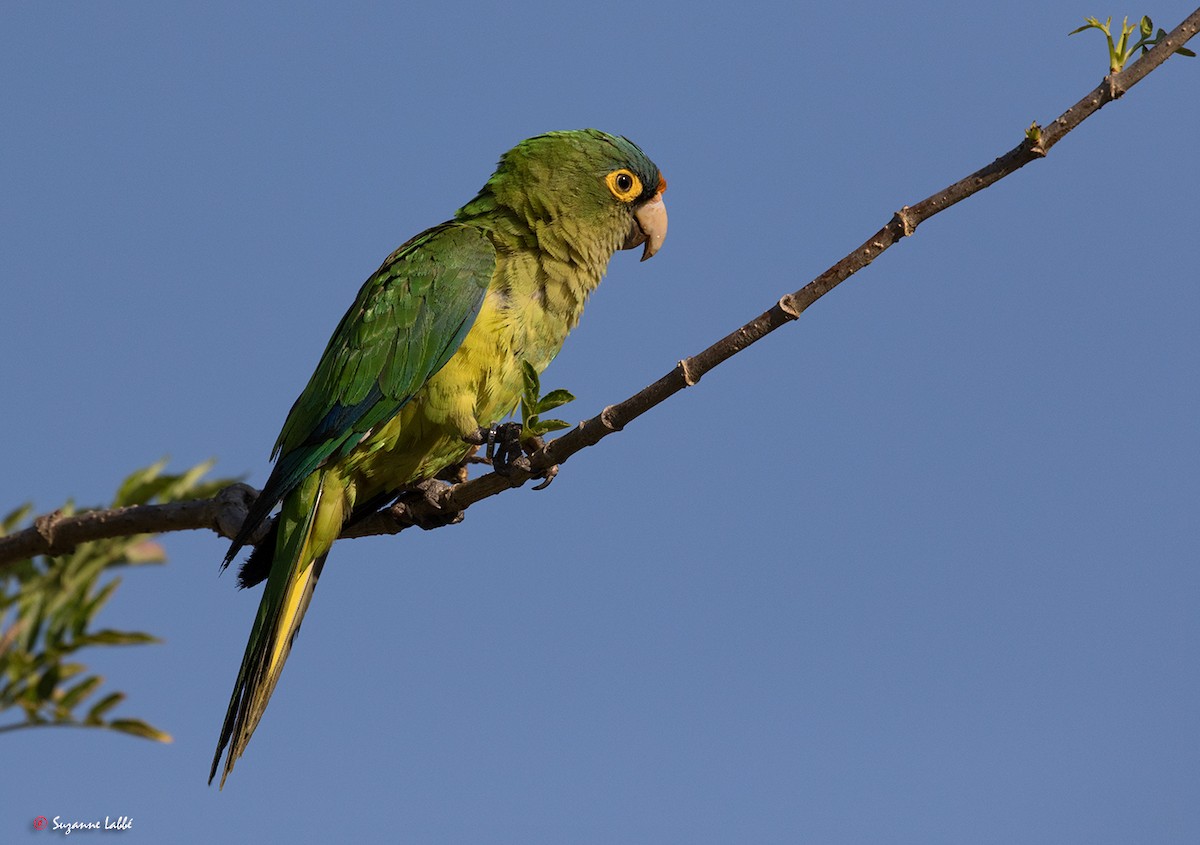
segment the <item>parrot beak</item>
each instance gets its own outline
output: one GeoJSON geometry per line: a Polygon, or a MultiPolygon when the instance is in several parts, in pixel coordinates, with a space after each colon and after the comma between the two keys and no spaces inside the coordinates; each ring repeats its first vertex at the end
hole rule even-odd
{"type": "Polygon", "coordinates": [[[645,243],[641,261],[645,261],[657,253],[665,240],[668,226],[668,217],[662,195],[666,188],[666,181],[660,176],[658,190],[653,198],[641,205],[634,213],[635,223],[626,242],[622,245],[622,249],[630,249],[645,243]]]}

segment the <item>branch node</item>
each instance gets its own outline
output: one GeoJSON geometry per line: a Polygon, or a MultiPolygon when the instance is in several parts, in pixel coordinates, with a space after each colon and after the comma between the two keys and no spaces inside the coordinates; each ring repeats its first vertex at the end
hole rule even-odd
{"type": "Polygon", "coordinates": [[[57,544],[57,529],[64,516],[61,509],[57,509],[49,513],[39,516],[34,520],[33,525],[37,533],[45,543],[45,549],[40,553],[50,557],[66,554],[74,550],[75,544],[70,543],[61,545],[57,544]]]}
{"type": "MultiPolygon", "coordinates": [[[[220,490],[214,498],[216,507],[212,527],[220,536],[231,539],[237,534],[245,520],[251,507],[259,494],[257,490],[246,484],[238,482],[220,490]]],[[[265,533],[265,529],[256,532],[256,536],[249,538],[249,545],[254,545],[261,541],[265,533]]]]}
{"type": "Polygon", "coordinates": [[[894,214],[893,222],[898,223],[903,237],[911,236],[914,232],[917,224],[913,220],[909,213],[910,209],[909,206],[904,206],[894,214]]]}
{"type": "Polygon", "coordinates": [[[604,408],[599,416],[600,421],[603,426],[610,431],[614,432],[621,431],[624,426],[616,419],[616,414],[612,405],[609,405],[604,408]]]}
{"type": "Polygon", "coordinates": [[[45,542],[48,547],[52,549],[54,545],[55,535],[55,528],[62,515],[61,509],[57,509],[52,512],[39,516],[34,521],[34,526],[37,532],[45,542]]]}
{"type": "Polygon", "coordinates": [[[686,387],[691,387],[698,383],[700,376],[694,376],[689,366],[689,359],[682,359],[677,362],[676,370],[680,373],[686,387]]]}
{"type": "Polygon", "coordinates": [[[797,320],[803,309],[797,307],[794,296],[789,293],[781,297],[778,301],[778,306],[783,313],[787,316],[789,320],[797,320]]]}

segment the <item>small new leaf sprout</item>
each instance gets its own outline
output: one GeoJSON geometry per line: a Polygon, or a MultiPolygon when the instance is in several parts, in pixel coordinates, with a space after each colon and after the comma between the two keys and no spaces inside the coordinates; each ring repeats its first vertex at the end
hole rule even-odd
{"type": "MultiPolygon", "coordinates": [[[[1110,59],[1110,73],[1120,72],[1133,54],[1140,48],[1142,55],[1162,40],[1166,34],[1161,28],[1152,36],[1154,29],[1151,19],[1147,16],[1143,16],[1136,26],[1130,25],[1127,18],[1123,19],[1120,35],[1115,42],[1110,29],[1111,16],[1103,24],[1095,17],[1085,18],[1087,23],[1068,34],[1073,35],[1088,29],[1096,29],[1104,33],[1107,40],[1110,59]],[[1139,31],[1141,38],[1136,42],[1129,45],[1129,36],[1139,31]]],[[[1196,53],[1180,46],[1174,52],[1184,56],[1195,57],[1196,53]]]]}
{"type": "Polygon", "coordinates": [[[522,424],[522,439],[541,436],[550,432],[568,428],[570,424],[560,419],[541,419],[540,415],[574,400],[575,396],[565,389],[555,389],[543,396],[540,393],[540,380],[536,371],[528,362],[522,360],[522,370],[525,389],[520,401],[522,424]]]}
{"type": "MultiPolygon", "coordinates": [[[[1146,27],[1143,31],[1145,37],[1134,47],[1140,47],[1143,54],[1147,52],[1152,47],[1157,45],[1167,34],[1162,28],[1159,28],[1153,38],[1149,38],[1149,31],[1152,26],[1149,17],[1143,17],[1143,23],[1146,27]]],[[[1196,57],[1196,53],[1189,49],[1181,46],[1173,52],[1186,57],[1196,57]]]]}
{"type": "Polygon", "coordinates": [[[1035,120],[1026,131],[1025,136],[1027,140],[1036,145],[1041,140],[1042,132],[1041,128],[1035,120]]]}

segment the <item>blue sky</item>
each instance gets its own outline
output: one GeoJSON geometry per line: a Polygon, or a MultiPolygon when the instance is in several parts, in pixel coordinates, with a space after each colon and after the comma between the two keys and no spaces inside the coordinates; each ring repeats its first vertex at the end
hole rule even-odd
{"type": "MultiPolygon", "coordinates": [[[[134,817],[120,841],[688,842],[1175,843],[1200,837],[1200,626],[1197,278],[1196,60],[1175,58],[1033,165],[930,222],[790,325],[570,464],[547,492],[516,491],[472,509],[461,526],[337,546],[266,718],[221,794],[204,779],[258,598],[216,574],[226,544],[209,533],[169,537],[170,565],[128,575],[104,622],[158,633],[166,643],[94,655],[94,666],[130,697],[121,710],[172,732],[169,747],[99,732],[45,730],[3,736],[10,775],[0,807],[0,840],[39,841],[32,818],[134,817]]],[[[828,267],[891,216],[1012,147],[1032,120],[1048,122],[1100,81],[1108,58],[1096,32],[1066,37],[1088,15],[1150,14],[1168,28],[1192,11],[1186,2],[1136,8],[1014,2],[986,12],[944,3],[742,4],[713,10],[670,0],[658,3],[472,5],[412,10],[397,4],[9,4],[0,36],[0,330],[7,451],[0,506],[104,502],[127,472],[169,454],[176,470],[215,456],[219,472],[262,483],[279,425],[360,283],[395,246],[471,198],[505,148],[543,130],[594,126],[634,138],[668,176],[671,235],[653,262],[621,254],[544,383],[574,391],[573,420],[626,397],[828,267]]]]}

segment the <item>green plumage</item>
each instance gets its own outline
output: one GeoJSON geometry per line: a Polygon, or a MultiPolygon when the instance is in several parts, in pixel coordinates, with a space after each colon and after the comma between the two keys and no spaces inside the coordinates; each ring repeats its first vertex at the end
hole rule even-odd
{"type": "Polygon", "coordinates": [[[558,352],[615,250],[646,243],[646,258],[655,252],[665,236],[664,181],[656,166],[630,141],[590,129],[536,136],[507,152],[481,192],[450,221],[425,231],[398,248],[367,281],[334,332],[311,379],[289,413],[275,447],[273,471],[225,558],[227,566],[281,504],[279,519],[241,573],[244,585],[267,581],[229,705],[210,774],[210,783],[228,746],[221,785],[242,753],[267,706],[332,544],[348,520],[361,517],[405,489],[464,459],[471,449],[462,438],[480,427],[490,427],[512,411],[521,394],[523,360],[540,372],[558,352]]]}

